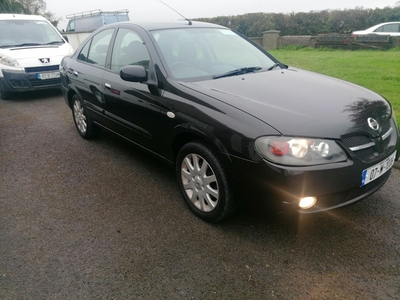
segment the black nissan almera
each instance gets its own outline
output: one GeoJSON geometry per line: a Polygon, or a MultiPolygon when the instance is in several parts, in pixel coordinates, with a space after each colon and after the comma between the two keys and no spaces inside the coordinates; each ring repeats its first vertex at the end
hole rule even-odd
{"type": "Polygon", "coordinates": [[[174,23],[150,24],[117,23],[102,27],[85,40],[72,56],[65,57],[60,66],[63,93],[66,102],[71,109],[76,128],[83,138],[93,138],[103,129],[110,131],[175,166],[177,181],[183,197],[189,208],[199,217],[210,222],[217,222],[229,216],[244,197],[237,196],[248,190],[264,202],[282,204],[301,213],[324,211],[352,203],[370,195],[379,189],[389,178],[393,164],[399,155],[399,134],[391,106],[383,97],[367,89],[347,82],[284,65],[256,44],[225,27],[206,23],[185,21],[174,23]]]}

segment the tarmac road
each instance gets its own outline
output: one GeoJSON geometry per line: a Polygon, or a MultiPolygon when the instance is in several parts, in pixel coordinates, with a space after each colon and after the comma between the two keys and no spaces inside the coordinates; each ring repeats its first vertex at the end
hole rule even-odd
{"type": "Polygon", "coordinates": [[[181,198],[171,169],[131,146],[108,134],[104,134],[94,141],[83,140],[75,130],[71,114],[58,91],[42,93],[31,93],[9,101],[0,101],[0,300],[15,299],[400,299],[400,170],[394,169],[388,182],[380,191],[355,205],[327,213],[302,216],[295,221],[286,215],[244,211],[223,224],[211,225],[200,220],[190,213],[181,198]]]}

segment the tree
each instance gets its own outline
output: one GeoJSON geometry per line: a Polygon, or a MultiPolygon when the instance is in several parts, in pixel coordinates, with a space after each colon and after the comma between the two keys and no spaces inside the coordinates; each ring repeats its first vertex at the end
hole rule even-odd
{"type": "Polygon", "coordinates": [[[56,27],[60,19],[58,19],[50,12],[46,11],[47,5],[45,0],[0,0],[0,13],[16,13],[23,14],[42,15],[47,19],[56,27]]]}
{"type": "Polygon", "coordinates": [[[201,18],[196,20],[205,21],[218,24],[229,27],[251,37],[261,36],[264,31],[273,29],[281,31],[281,35],[314,35],[332,33],[348,34],[355,30],[361,30],[383,22],[398,21],[400,14],[400,0],[395,1],[398,6],[370,9],[359,7],[353,9],[335,10],[311,11],[307,13],[303,12],[282,14],[268,13],[251,13],[244,15],[233,16],[227,17],[221,16],[214,18],[201,18]]]}
{"type": "Polygon", "coordinates": [[[26,13],[26,12],[23,6],[19,1],[11,0],[0,0],[0,12],[3,13],[26,13]]]}

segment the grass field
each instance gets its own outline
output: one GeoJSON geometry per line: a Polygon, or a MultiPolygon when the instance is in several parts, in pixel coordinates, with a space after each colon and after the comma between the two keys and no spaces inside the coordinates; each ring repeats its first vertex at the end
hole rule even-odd
{"type": "Polygon", "coordinates": [[[397,124],[400,125],[400,48],[387,51],[366,50],[350,51],[343,50],[323,49],[301,48],[303,49],[281,49],[268,51],[283,63],[296,67],[324,74],[352,82],[370,89],[380,94],[388,100],[393,105],[397,119],[397,124]]]}

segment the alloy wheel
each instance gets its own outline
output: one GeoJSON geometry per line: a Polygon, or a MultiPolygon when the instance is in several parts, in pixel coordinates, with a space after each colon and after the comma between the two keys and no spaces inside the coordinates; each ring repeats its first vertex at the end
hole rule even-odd
{"type": "Polygon", "coordinates": [[[87,122],[83,107],[80,101],[78,100],[77,99],[74,103],[73,108],[74,112],[74,116],[76,124],[77,127],[82,134],[86,133],[87,127],[87,122]]]}
{"type": "Polygon", "coordinates": [[[181,168],[181,178],[184,190],[187,196],[196,208],[203,212],[211,212],[217,207],[219,199],[219,188],[217,179],[215,174],[209,163],[204,158],[197,154],[192,153],[187,155],[182,161],[181,168]]]}

